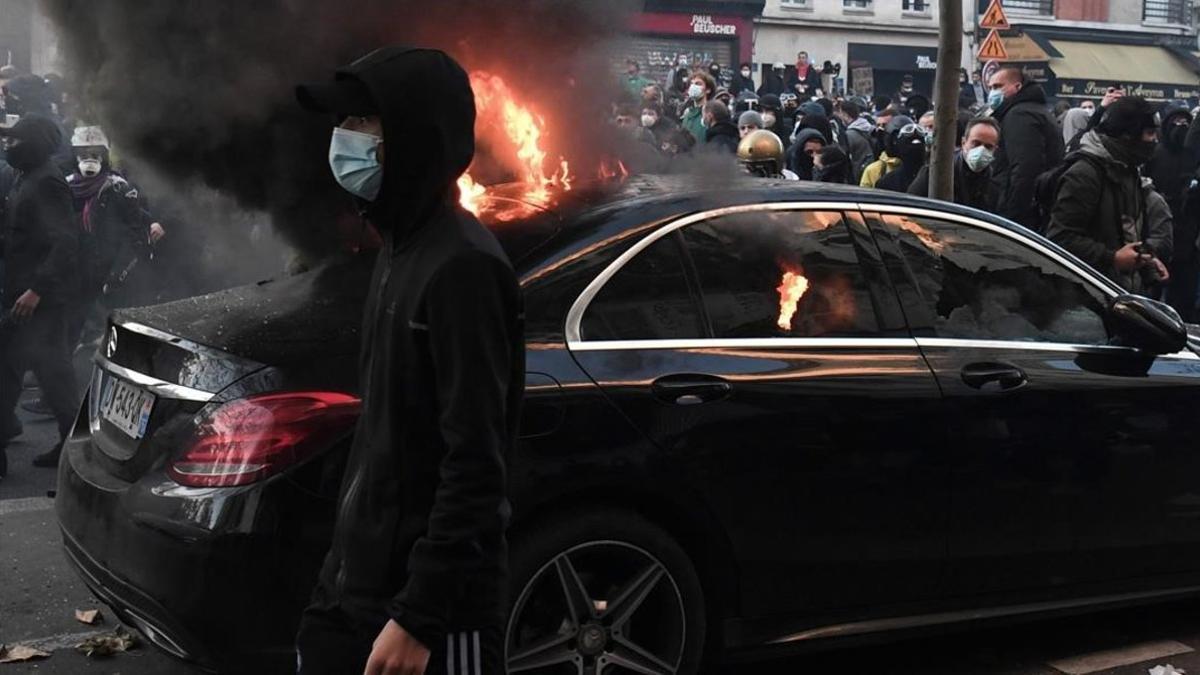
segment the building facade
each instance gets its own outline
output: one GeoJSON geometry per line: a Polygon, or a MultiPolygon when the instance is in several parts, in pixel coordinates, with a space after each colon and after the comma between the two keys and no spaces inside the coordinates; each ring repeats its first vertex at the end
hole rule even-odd
{"type": "Polygon", "coordinates": [[[937,62],[939,0],[767,0],[762,15],[757,21],[754,61],[759,76],[776,63],[783,63],[792,73],[799,51],[807,51],[810,59],[820,66],[826,61],[841,66],[839,83],[845,90],[864,95],[893,94],[898,91],[905,75],[912,75],[915,89],[927,95],[932,94],[937,62]]]}
{"type": "Polygon", "coordinates": [[[639,62],[643,75],[659,82],[669,82],[671,71],[682,63],[692,66],[706,65],[715,62],[722,66],[724,82],[728,82],[739,65],[752,59],[755,36],[754,20],[762,13],[764,0],[645,0],[644,11],[631,15],[630,36],[620,47],[620,59],[632,58],[639,62]]]}
{"type": "Polygon", "coordinates": [[[44,74],[59,71],[59,58],[56,35],[49,20],[42,13],[36,0],[3,0],[0,4],[0,65],[14,65],[22,72],[44,74]]]}
{"type": "MultiPolygon", "coordinates": [[[[1009,59],[1022,65],[1030,76],[1044,82],[1051,97],[1076,103],[1086,99],[1100,99],[1109,87],[1116,86],[1154,101],[1188,101],[1192,106],[1200,102],[1200,61],[1197,57],[1197,36],[1194,0],[1003,0],[1003,6],[1013,29],[1006,32],[1005,44],[1024,40],[1026,47],[1018,49],[1021,57],[1009,59]]],[[[983,35],[983,31],[972,30],[968,41],[973,46],[983,35]]],[[[978,4],[971,9],[983,13],[989,0],[976,0],[978,4]]]]}

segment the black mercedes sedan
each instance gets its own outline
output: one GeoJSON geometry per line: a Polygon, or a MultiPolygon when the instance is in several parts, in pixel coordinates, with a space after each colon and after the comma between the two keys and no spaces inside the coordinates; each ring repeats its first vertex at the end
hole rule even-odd
{"type": "MultiPolygon", "coordinates": [[[[904,631],[1155,601],[1200,592],[1200,347],[1171,309],[1132,295],[1038,235],[989,214],[888,192],[747,179],[714,191],[667,179],[639,178],[609,189],[577,190],[552,210],[493,196],[484,214],[518,268],[527,304],[527,391],[519,443],[510,457],[512,604],[505,645],[508,673],[694,673],[707,665],[904,631]]],[[[156,645],[185,661],[219,672],[286,672],[294,668],[292,637],[330,540],[335,500],[359,404],[355,374],[358,325],[371,262],[365,254],[293,277],[164,305],[115,313],[99,352],[90,391],[61,463],[56,506],[67,556],[97,596],[156,645]]]]}

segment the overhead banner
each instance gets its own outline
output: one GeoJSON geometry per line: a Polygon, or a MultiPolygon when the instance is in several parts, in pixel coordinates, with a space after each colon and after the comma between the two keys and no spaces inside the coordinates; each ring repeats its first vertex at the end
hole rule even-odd
{"type": "Polygon", "coordinates": [[[1092,80],[1068,79],[1059,78],[1056,82],[1055,93],[1060,98],[1101,98],[1106,94],[1109,87],[1115,84],[1124,89],[1127,95],[1137,96],[1153,101],[1180,100],[1188,100],[1200,98],[1200,85],[1193,84],[1187,85],[1136,82],[1116,82],[1092,80]]]}

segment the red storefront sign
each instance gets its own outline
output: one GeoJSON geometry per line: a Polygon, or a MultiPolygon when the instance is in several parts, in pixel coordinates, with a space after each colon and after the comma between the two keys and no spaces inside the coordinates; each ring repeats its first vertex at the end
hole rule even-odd
{"type": "Polygon", "coordinates": [[[753,25],[750,18],[707,14],[646,12],[634,15],[630,26],[634,32],[659,34],[677,36],[690,36],[706,38],[726,38],[738,41],[739,62],[751,62],[753,47],[752,43],[753,25]]]}

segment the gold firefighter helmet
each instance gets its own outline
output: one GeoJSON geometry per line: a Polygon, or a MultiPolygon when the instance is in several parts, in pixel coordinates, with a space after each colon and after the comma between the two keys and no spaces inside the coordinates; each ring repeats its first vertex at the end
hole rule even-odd
{"type": "Polygon", "coordinates": [[[746,135],[740,142],[737,150],[738,160],[751,175],[762,177],[779,177],[784,167],[785,148],[782,142],[776,134],[768,130],[756,130],[746,135]]]}

